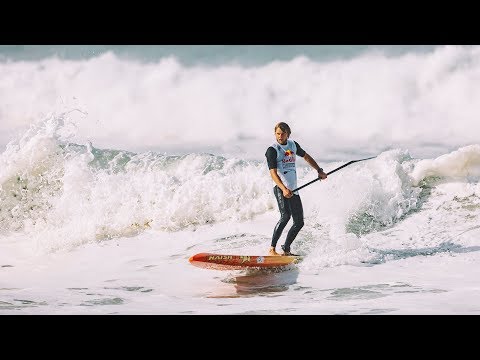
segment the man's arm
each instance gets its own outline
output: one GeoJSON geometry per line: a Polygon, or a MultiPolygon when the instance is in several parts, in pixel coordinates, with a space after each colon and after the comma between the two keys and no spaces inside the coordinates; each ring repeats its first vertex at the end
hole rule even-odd
{"type": "Polygon", "coordinates": [[[276,168],[274,168],[269,170],[272,178],[276,185],[282,190],[283,194],[286,198],[289,198],[293,196],[293,194],[290,189],[289,189],[284,185],[279,176],[276,168]]]}
{"type": "Polygon", "coordinates": [[[304,160],[318,172],[318,177],[322,179],[326,179],[327,178],[327,174],[323,171],[323,169],[319,167],[319,166],[316,162],[309,154],[305,152],[304,159],[304,160]]]}

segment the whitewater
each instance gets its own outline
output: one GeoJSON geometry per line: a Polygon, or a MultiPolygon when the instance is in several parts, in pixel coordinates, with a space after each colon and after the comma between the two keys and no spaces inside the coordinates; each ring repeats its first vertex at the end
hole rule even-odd
{"type": "MultiPolygon", "coordinates": [[[[116,48],[70,59],[49,53],[39,58],[23,59],[10,48],[0,48],[0,177],[0,314],[173,314],[177,315],[266,314],[477,314],[480,310],[480,237],[480,143],[477,134],[480,130],[480,46],[440,46],[418,49],[411,47],[392,53],[381,47],[341,49],[328,48],[329,56],[314,57],[312,50],[297,45],[289,58],[279,57],[277,49],[271,48],[271,58],[253,61],[254,45],[245,58],[225,57],[236,49],[221,47],[208,48],[212,57],[200,62],[182,62],[177,48],[146,60],[136,53],[128,58],[116,48]],[[292,137],[328,172],[356,158],[375,157],[349,166],[300,190],[306,222],[292,246],[292,252],[305,256],[301,264],[273,271],[238,270],[226,271],[199,269],[188,263],[189,256],[202,252],[266,255],[279,214],[265,157],[266,148],[275,141],[274,125],[282,120],[292,127],[292,137]]],[[[298,157],[298,185],[316,179],[316,171],[298,157]]],[[[283,244],[290,222],[277,244],[283,244]]],[[[194,60],[196,47],[188,54],[194,60]]],[[[144,45],[145,54],[154,51],[144,45]]]]}

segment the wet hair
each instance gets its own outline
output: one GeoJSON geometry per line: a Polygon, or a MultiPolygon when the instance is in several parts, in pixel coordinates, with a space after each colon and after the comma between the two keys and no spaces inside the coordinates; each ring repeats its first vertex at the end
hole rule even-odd
{"type": "Polygon", "coordinates": [[[279,128],[284,132],[286,132],[290,137],[291,131],[289,125],[284,122],[280,122],[275,125],[274,132],[279,128]]]}

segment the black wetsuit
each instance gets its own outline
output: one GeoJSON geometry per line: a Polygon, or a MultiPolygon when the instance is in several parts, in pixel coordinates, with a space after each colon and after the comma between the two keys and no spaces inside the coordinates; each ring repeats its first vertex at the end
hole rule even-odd
{"type": "MultiPolygon", "coordinates": [[[[285,245],[281,248],[286,252],[290,252],[290,247],[304,223],[303,208],[300,196],[295,194],[290,198],[285,198],[281,189],[276,184],[273,189],[281,216],[274,229],[271,243],[271,247],[275,247],[286,225],[292,216],[293,220],[293,224],[287,234],[285,245]]],[[[270,145],[265,154],[269,170],[273,169],[277,169],[277,150],[270,145]]],[[[296,141],[295,144],[297,148],[296,155],[303,157],[305,156],[305,152],[296,141]]]]}

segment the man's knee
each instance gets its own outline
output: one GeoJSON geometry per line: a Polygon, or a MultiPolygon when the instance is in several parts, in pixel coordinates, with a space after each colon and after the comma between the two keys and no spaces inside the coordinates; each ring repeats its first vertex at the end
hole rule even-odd
{"type": "Polygon", "coordinates": [[[302,219],[295,221],[293,225],[299,230],[304,226],[304,220],[302,219]]]}
{"type": "Polygon", "coordinates": [[[280,219],[280,223],[283,224],[284,224],[288,223],[289,219],[290,221],[291,215],[282,215],[280,219]]]}

